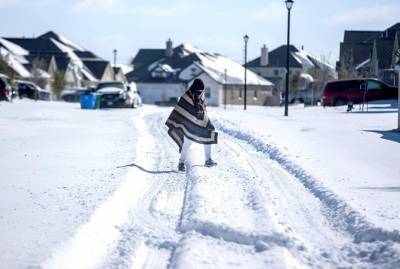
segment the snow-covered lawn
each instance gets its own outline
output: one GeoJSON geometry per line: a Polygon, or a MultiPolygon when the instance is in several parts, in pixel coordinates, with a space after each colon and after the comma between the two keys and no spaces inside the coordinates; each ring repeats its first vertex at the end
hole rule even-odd
{"type": "Polygon", "coordinates": [[[399,206],[400,178],[400,134],[389,130],[396,128],[397,116],[395,108],[379,104],[371,104],[369,113],[344,113],[344,108],[290,107],[290,118],[282,117],[283,108],[250,107],[245,113],[239,108],[210,108],[210,116],[219,131],[219,144],[212,148],[218,167],[204,168],[202,148],[196,144],[190,149],[186,173],[179,173],[176,168],[178,156],[177,147],[166,134],[164,123],[171,109],[147,106],[137,109],[102,110],[92,111],[80,110],[77,104],[17,100],[12,104],[0,102],[0,262],[4,268],[337,268],[400,268],[399,206]]]}

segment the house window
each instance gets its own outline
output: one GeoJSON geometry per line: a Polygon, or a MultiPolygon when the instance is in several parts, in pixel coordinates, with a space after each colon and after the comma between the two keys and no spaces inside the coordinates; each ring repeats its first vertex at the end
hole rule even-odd
{"type": "Polygon", "coordinates": [[[210,98],[211,96],[211,88],[210,87],[206,87],[205,90],[205,96],[206,98],[210,98]]]}
{"type": "Polygon", "coordinates": [[[254,97],[252,98],[257,99],[258,97],[258,91],[256,90],[254,90],[254,97]]]}
{"type": "Polygon", "coordinates": [[[239,89],[239,97],[237,98],[242,99],[242,89],[239,89]]]}
{"type": "Polygon", "coordinates": [[[279,76],[279,71],[280,70],[276,69],[274,71],[274,76],[279,76]]]}

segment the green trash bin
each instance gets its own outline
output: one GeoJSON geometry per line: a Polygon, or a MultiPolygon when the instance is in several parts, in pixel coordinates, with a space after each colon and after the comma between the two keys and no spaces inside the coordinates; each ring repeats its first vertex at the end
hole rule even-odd
{"type": "Polygon", "coordinates": [[[95,108],[98,109],[100,108],[101,100],[101,95],[99,94],[95,94],[95,108]]]}

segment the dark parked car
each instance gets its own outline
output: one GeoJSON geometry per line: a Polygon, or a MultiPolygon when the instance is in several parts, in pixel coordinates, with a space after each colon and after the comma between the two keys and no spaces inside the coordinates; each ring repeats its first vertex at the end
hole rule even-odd
{"type": "Polygon", "coordinates": [[[356,79],[352,80],[346,80],[332,81],[327,83],[324,88],[321,99],[322,106],[336,106],[345,105],[350,102],[354,104],[359,103],[371,101],[376,100],[391,99],[398,98],[398,90],[396,87],[390,86],[379,80],[375,79],[356,79]]]}
{"type": "Polygon", "coordinates": [[[98,84],[96,88],[96,93],[100,94],[100,108],[109,107],[125,107],[134,108],[140,106],[142,102],[138,92],[136,88],[136,83],[129,83],[117,82],[103,82],[98,84]]]}
{"type": "Polygon", "coordinates": [[[23,98],[24,97],[36,100],[50,100],[50,92],[46,90],[41,88],[32,82],[28,81],[17,81],[18,92],[19,98],[23,98]]]}
{"type": "Polygon", "coordinates": [[[8,82],[7,78],[4,76],[0,76],[0,101],[11,101],[12,97],[12,89],[9,83],[8,82]]]}

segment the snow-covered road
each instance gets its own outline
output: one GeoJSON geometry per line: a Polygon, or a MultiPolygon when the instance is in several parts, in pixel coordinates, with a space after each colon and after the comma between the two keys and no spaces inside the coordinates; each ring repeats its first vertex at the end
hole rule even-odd
{"type": "MultiPolygon", "coordinates": [[[[131,113],[132,143],[133,158],[123,158],[113,162],[116,168],[109,167],[110,171],[118,171],[119,185],[97,205],[86,222],[72,232],[70,237],[59,241],[56,248],[48,249],[48,256],[39,265],[43,268],[400,268],[400,237],[397,231],[388,231],[377,227],[370,223],[344,201],[303,173],[299,173],[300,169],[279,155],[272,155],[267,143],[244,133],[227,122],[218,119],[217,125],[220,133],[219,144],[213,148],[213,154],[218,163],[217,167],[205,168],[202,149],[198,144],[192,146],[186,173],[179,173],[176,168],[178,156],[177,148],[166,134],[164,125],[169,109],[146,107],[131,113]]],[[[14,263],[7,268],[19,268],[14,263]]]]}

